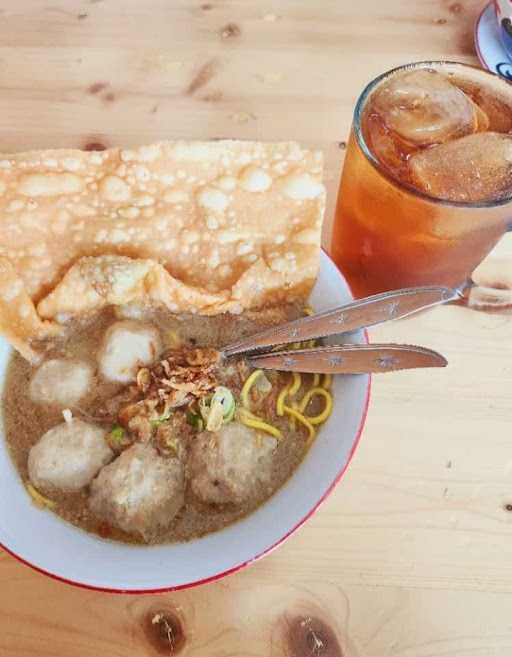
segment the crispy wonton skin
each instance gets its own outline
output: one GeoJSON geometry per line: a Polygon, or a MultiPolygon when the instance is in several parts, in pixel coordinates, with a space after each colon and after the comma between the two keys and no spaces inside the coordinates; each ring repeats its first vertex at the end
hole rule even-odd
{"type": "Polygon", "coordinates": [[[293,143],[216,141],[212,142],[165,142],[130,150],[116,148],[97,153],[72,150],[43,151],[0,156],[0,331],[27,357],[35,356],[30,342],[56,334],[69,317],[99,309],[105,305],[137,302],[161,304],[173,312],[193,312],[203,314],[234,313],[306,298],[318,273],[320,237],[325,201],[321,153],[310,152],[293,143]]]}

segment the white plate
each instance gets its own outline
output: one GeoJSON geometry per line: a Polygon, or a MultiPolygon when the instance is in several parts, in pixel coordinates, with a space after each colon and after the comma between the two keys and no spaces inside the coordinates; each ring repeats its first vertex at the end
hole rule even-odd
{"type": "Polygon", "coordinates": [[[497,74],[508,81],[512,81],[512,63],[501,41],[498,24],[495,13],[494,5],[492,1],[484,8],[476,22],[475,29],[475,44],[477,55],[482,65],[492,72],[497,74]]]}
{"type": "MultiPolygon", "coordinates": [[[[188,543],[152,546],[132,546],[104,540],[80,530],[65,522],[51,512],[39,510],[33,506],[8,455],[4,439],[0,436],[0,544],[10,553],[43,573],[76,585],[118,592],[154,592],[188,587],[222,577],[247,565],[266,554],[286,539],[314,512],[340,479],[348,465],[361,434],[368,406],[370,377],[366,375],[336,376],[334,383],[335,405],[333,413],[306,457],[292,477],[269,501],[248,517],[220,531],[188,543]]],[[[320,274],[310,302],[317,311],[347,303],[352,298],[346,282],[328,256],[322,252],[320,274]]],[[[0,376],[3,381],[11,349],[5,341],[0,340],[0,376]]],[[[350,341],[361,343],[366,341],[364,331],[353,333],[350,341]]]]}

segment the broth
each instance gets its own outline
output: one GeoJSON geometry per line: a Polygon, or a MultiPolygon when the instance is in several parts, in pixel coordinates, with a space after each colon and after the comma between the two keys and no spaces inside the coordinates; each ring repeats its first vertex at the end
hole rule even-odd
{"type": "MultiPolygon", "coordinates": [[[[185,502],[170,527],[150,541],[160,543],[187,541],[220,529],[249,514],[268,498],[289,478],[307,451],[307,431],[293,424],[288,417],[274,416],[273,420],[283,434],[272,455],[270,484],[260,486],[250,498],[238,505],[214,505],[201,502],[192,494],[187,484],[185,492],[185,502]]],[[[29,395],[29,383],[35,368],[15,352],[8,366],[3,399],[3,413],[6,439],[12,459],[23,481],[29,482],[27,462],[29,451],[45,432],[63,421],[61,408],[35,403],[29,395]]],[[[249,313],[239,316],[224,316],[208,317],[193,315],[179,316],[160,311],[147,311],[139,320],[157,327],[162,335],[178,335],[185,346],[218,348],[270,326],[301,315],[297,308],[289,306],[257,313],[249,313]]],[[[86,421],[98,422],[98,409],[121,390],[125,385],[103,381],[98,371],[97,355],[105,332],[118,318],[112,308],[91,319],[70,323],[66,336],[45,344],[45,358],[56,357],[86,362],[93,368],[94,377],[90,392],[72,408],[73,415],[86,421]]],[[[88,507],[89,486],[78,492],[64,492],[57,489],[42,493],[55,504],[53,511],[72,524],[102,537],[132,543],[146,543],[138,533],[127,533],[96,517],[88,507]]],[[[274,373],[273,386],[282,389],[291,379],[286,373],[274,373]]],[[[307,409],[313,415],[321,410],[323,402],[315,396],[307,409]]],[[[301,391],[312,382],[312,376],[303,374],[301,391]]]]}

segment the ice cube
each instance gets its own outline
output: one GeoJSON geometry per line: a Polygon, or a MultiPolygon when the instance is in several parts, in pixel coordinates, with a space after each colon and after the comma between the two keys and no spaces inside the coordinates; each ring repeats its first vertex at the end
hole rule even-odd
{"type": "Polygon", "coordinates": [[[489,128],[493,131],[506,133],[512,131],[512,110],[511,106],[500,99],[487,93],[482,89],[475,95],[475,101],[481,110],[488,116],[489,128]]]}
{"type": "Polygon", "coordinates": [[[471,100],[474,106],[475,115],[477,124],[475,132],[484,132],[490,130],[490,121],[488,116],[482,109],[478,104],[471,100]]]}
{"type": "Polygon", "coordinates": [[[487,130],[506,133],[512,131],[512,119],[511,94],[505,97],[500,89],[501,80],[498,79],[498,87],[495,82],[488,88],[477,85],[474,81],[463,79],[458,79],[454,81],[474,102],[479,109],[481,114],[485,115],[487,125],[479,126],[478,130],[483,131],[487,130]]]}
{"type": "Polygon", "coordinates": [[[411,175],[414,184],[429,195],[442,199],[464,202],[470,202],[498,200],[512,193],[512,136],[499,133],[488,132],[473,134],[451,142],[428,148],[413,155],[409,160],[411,175]]]}
{"type": "Polygon", "coordinates": [[[408,177],[408,166],[407,159],[411,153],[411,149],[406,147],[407,145],[395,137],[391,131],[386,127],[378,115],[374,114],[369,116],[365,123],[365,138],[371,150],[386,168],[396,176],[400,178],[408,177]]]}
{"type": "Polygon", "coordinates": [[[418,146],[423,146],[445,142],[452,139],[474,133],[479,125],[475,106],[465,93],[450,82],[447,78],[433,70],[425,69],[416,69],[394,75],[374,92],[370,100],[373,110],[379,114],[387,126],[403,139],[418,146]]]}

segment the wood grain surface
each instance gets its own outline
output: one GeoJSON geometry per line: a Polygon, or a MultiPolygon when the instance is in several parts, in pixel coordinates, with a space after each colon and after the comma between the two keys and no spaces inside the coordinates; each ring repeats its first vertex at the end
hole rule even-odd
{"type": "MultiPolygon", "coordinates": [[[[346,477],[312,520],[276,552],[243,572],[199,589],[157,596],[110,595],[79,590],[41,576],[5,554],[0,555],[0,657],[132,657],[179,654],[201,657],[510,657],[512,653],[512,314],[484,313],[452,305],[371,331],[373,341],[413,341],[440,350],[450,361],[447,370],[407,372],[374,379],[371,408],[362,442],[346,477]]],[[[201,138],[296,139],[322,148],[326,154],[329,201],[325,237],[328,244],[334,199],[354,102],[365,83],[381,71],[408,61],[437,58],[476,62],[472,40],[474,20],[484,4],[479,0],[399,0],[350,2],[339,0],[196,0],[43,0],[6,0],[0,4],[0,151],[47,147],[137,144],[163,138],[201,138]]],[[[512,240],[502,242],[483,267],[510,266],[512,240]]]]}

